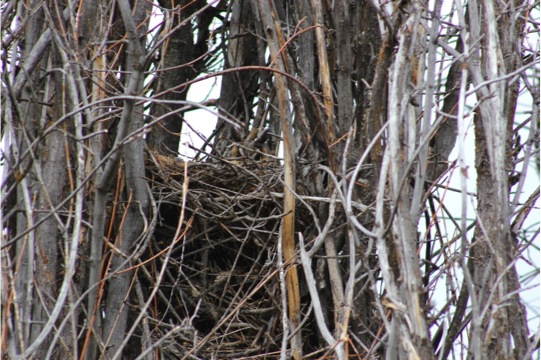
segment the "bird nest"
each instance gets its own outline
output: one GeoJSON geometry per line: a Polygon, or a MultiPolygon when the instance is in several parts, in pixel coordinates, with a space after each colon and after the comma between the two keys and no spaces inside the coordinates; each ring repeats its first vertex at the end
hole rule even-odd
{"type": "Polygon", "coordinates": [[[192,355],[196,358],[277,358],[283,335],[282,319],[283,307],[280,287],[277,245],[282,215],[283,189],[280,164],[274,161],[257,161],[206,163],[184,163],[176,159],[151,153],[147,170],[159,216],[147,257],[145,283],[152,288],[165,261],[168,263],[152,308],[148,313],[148,322],[156,344],[165,358],[177,358],[179,354],[192,355]]]}

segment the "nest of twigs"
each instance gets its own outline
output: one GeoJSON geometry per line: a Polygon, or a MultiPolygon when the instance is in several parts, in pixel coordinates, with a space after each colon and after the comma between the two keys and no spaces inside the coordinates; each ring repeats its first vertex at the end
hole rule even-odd
{"type": "Polygon", "coordinates": [[[280,350],[282,338],[282,314],[283,308],[280,289],[277,245],[282,214],[283,191],[281,166],[275,161],[222,161],[218,163],[185,163],[173,158],[151,154],[147,168],[159,215],[154,237],[149,249],[146,282],[157,277],[165,258],[168,262],[153,308],[149,313],[149,323],[162,355],[169,359],[192,354],[198,358],[276,358],[280,350]],[[187,172],[188,191],[185,186],[187,172]]]}

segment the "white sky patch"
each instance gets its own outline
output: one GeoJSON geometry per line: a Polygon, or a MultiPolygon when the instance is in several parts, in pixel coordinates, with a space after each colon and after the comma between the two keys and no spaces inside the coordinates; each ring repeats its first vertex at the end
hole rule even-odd
{"type": "MultiPolygon", "coordinates": [[[[197,109],[185,113],[184,117],[185,121],[182,132],[179,152],[183,158],[191,158],[197,154],[193,148],[199,149],[203,146],[205,141],[212,133],[215,128],[217,121],[217,117],[210,112],[204,109],[197,109]]],[[[187,100],[200,103],[213,99],[218,99],[220,95],[221,83],[221,77],[215,77],[192,84],[189,90],[187,100]]],[[[212,111],[216,112],[216,107],[209,107],[212,111]]],[[[204,151],[209,151],[208,146],[204,151]]]]}

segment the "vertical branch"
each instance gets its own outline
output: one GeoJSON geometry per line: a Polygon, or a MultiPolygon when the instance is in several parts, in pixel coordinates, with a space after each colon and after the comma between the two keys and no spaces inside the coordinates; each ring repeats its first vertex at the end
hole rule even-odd
{"type": "Polygon", "coordinates": [[[471,44],[480,40],[483,52],[475,51],[475,57],[468,62],[468,68],[476,93],[480,110],[477,114],[475,124],[476,160],[478,198],[477,215],[477,225],[475,231],[476,244],[470,250],[474,267],[472,297],[479,294],[479,318],[474,320],[474,337],[469,347],[476,358],[486,357],[493,358],[498,356],[509,357],[520,356],[525,353],[528,342],[528,331],[511,331],[513,325],[520,324],[523,328],[527,323],[525,309],[514,299],[504,306],[502,302],[512,294],[516,294],[519,289],[517,272],[515,266],[515,255],[508,250],[514,247],[510,227],[509,186],[506,166],[511,165],[511,154],[507,150],[515,112],[514,97],[510,89],[515,85],[505,77],[516,69],[516,63],[506,62],[501,50],[510,49],[520,43],[510,44],[509,35],[500,36],[500,29],[505,28],[507,14],[500,18],[503,11],[499,3],[489,0],[482,0],[478,5],[475,0],[471,5],[471,9],[476,8],[469,21],[475,31],[469,38],[471,44]],[[476,59],[480,60],[479,65],[472,64],[476,59]],[[487,267],[486,262],[494,264],[487,267]]]}
{"type": "MultiPolygon", "coordinates": [[[[295,252],[294,226],[295,222],[295,199],[294,192],[296,188],[296,171],[293,136],[288,105],[288,93],[286,80],[284,76],[276,73],[275,78],[280,116],[280,122],[283,136],[284,152],[284,216],[282,221],[281,240],[283,245],[284,261],[285,265],[289,267],[286,273],[286,281],[288,296],[288,303],[290,320],[294,334],[291,339],[292,355],[294,359],[300,359],[302,355],[302,333],[300,327],[300,300],[299,281],[297,269],[297,256],[295,252]]],[[[280,54],[279,37],[281,33],[280,25],[276,19],[275,12],[267,1],[259,0],[258,6],[269,48],[271,57],[281,56],[279,61],[275,61],[275,68],[281,72],[285,71],[284,61],[282,57],[288,56],[284,53],[280,54]]]]}
{"type": "MultiPolygon", "coordinates": [[[[224,51],[224,68],[232,68],[251,65],[264,65],[264,60],[262,46],[263,40],[254,35],[256,31],[260,34],[260,28],[254,20],[254,11],[248,1],[242,1],[231,9],[229,33],[229,39],[227,43],[227,47],[224,51]]],[[[253,112],[250,105],[258,94],[256,85],[257,73],[249,71],[224,73],[221,83],[219,106],[220,112],[224,117],[238,119],[248,125],[253,112]]],[[[239,134],[239,129],[233,126],[226,121],[218,118],[216,129],[216,139],[213,150],[219,155],[234,158],[239,156],[239,145],[230,146],[232,142],[248,142],[247,138],[243,138],[245,134],[239,134]]],[[[264,83],[267,75],[261,75],[260,83],[264,83]]],[[[252,134],[257,134],[257,127],[252,126],[252,134]]],[[[260,95],[264,92],[259,89],[260,95]]],[[[262,110],[263,106],[257,108],[262,110]]],[[[246,133],[249,128],[246,126],[246,133]]]]}
{"type": "MultiPolygon", "coordinates": [[[[19,358],[24,359],[29,358],[37,351],[44,354],[46,350],[42,345],[50,336],[61,313],[64,309],[64,305],[72,285],[72,279],[75,273],[75,269],[78,255],[78,248],[82,227],[82,221],[84,193],[80,186],[85,179],[84,171],[85,153],[84,148],[79,140],[76,144],[76,170],[76,187],[80,189],[75,196],[74,223],[70,238],[65,242],[65,261],[64,265],[65,271],[61,285],[54,303],[54,307],[50,312],[47,321],[43,326],[39,334],[19,358]]],[[[71,102],[76,105],[80,103],[74,75],[68,60],[67,54],[62,50],[61,41],[57,33],[53,32],[54,39],[57,46],[59,59],[64,66],[63,77],[63,82],[65,81],[67,94],[71,102]]],[[[83,123],[81,114],[77,113],[74,117],[75,129],[75,134],[78,139],[81,139],[83,134],[82,127],[83,123]]],[[[48,259],[53,262],[57,259],[48,259]]],[[[55,200],[58,201],[58,194],[55,200]]],[[[65,148],[60,145],[60,149],[65,148]]],[[[48,240],[56,240],[56,238],[48,240]]]]}
{"type": "Polygon", "coordinates": [[[337,359],[344,360],[345,358],[344,344],[341,342],[337,342],[327,327],[325,322],[319,297],[316,287],[316,281],[313,274],[311,258],[305,248],[303,237],[301,233],[299,233],[299,243],[301,263],[303,267],[307,285],[312,301],[317,325],[321,335],[327,343],[329,347],[334,348],[337,359]]]}
{"type": "Polygon", "coordinates": [[[433,358],[433,352],[430,344],[425,311],[422,303],[419,262],[417,254],[416,229],[417,219],[411,211],[410,189],[402,187],[401,180],[407,173],[407,155],[408,149],[403,146],[403,138],[409,123],[408,119],[412,116],[410,99],[412,90],[410,84],[412,71],[410,58],[415,36],[421,36],[418,25],[421,13],[420,4],[414,2],[396,11],[404,11],[407,16],[397,32],[398,48],[395,60],[390,70],[389,83],[389,103],[388,110],[389,134],[386,152],[389,152],[390,160],[389,185],[393,199],[393,206],[396,210],[396,217],[393,221],[393,235],[399,257],[401,284],[401,295],[407,307],[404,314],[396,312],[399,329],[408,323],[409,332],[399,334],[404,352],[412,356],[427,359],[433,358]]]}
{"type": "MultiPolygon", "coordinates": [[[[131,99],[125,99],[111,156],[107,162],[103,171],[100,175],[96,187],[95,203],[93,218],[93,226],[90,261],[89,278],[89,286],[92,290],[89,294],[89,298],[87,310],[88,314],[97,314],[93,319],[99,320],[99,316],[96,312],[98,307],[97,300],[98,293],[96,285],[100,279],[104,229],[105,225],[105,215],[106,199],[112,179],[120,164],[122,142],[133,125],[131,120],[134,118],[135,100],[131,99]]],[[[126,95],[137,95],[141,93],[143,84],[145,51],[143,47],[144,38],[139,35],[131,8],[127,1],[122,0],[117,3],[126,29],[128,41],[128,59],[129,67],[125,90],[126,95]]],[[[114,327],[115,335],[112,341],[112,345],[109,351],[116,351],[115,346],[119,345],[123,339],[125,324],[114,327]]],[[[96,342],[91,342],[87,349],[87,359],[94,359],[97,355],[97,346],[96,342]]],[[[136,200],[143,210],[148,206],[148,201],[144,198],[146,194],[136,200]]],[[[125,242],[128,249],[135,239],[128,234],[125,242]]],[[[141,167],[143,159],[138,157],[135,163],[129,166],[141,167]]],[[[139,222],[139,226],[129,229],[128,233],[132,230],[136,233],[141,225],[139,222]]],[[[136,181],[142,181],[142,175],[139,170],[135,177],[141,177],[136,181]]],[[[113,326],[109,324],[108,331],[113,331],[113,326]]],[[[135,210],[135,216],[139,217],[139,210],[135,210]]],[[[97,331],[98,336],[102,335],[97,331]]],[[[135,186],[139,188],[140,184],[135,186]]],[[[140,234],[131,234],[135,236],[140,234]]],[[[141,121],[138,125],[142,125],[141,121]]],[[[135,156],[137,154],[129,154],[135,156]]],[[[90,326],[92,327],[92,319],[90,326]]]]}
{"type": "MultiPolygon", "coordinates": [[[[336,33],[336,59],[334,73],[336,80],[336,101],[337,123],[339,131],[339,137],[347,133],[353,123],[353,109],[354,105],[352,89],[353,69],[353,45],[356,34],[352,19],[354,15],[351,13],[356,10],[349,1],[345,0],[335,1],[335,6],[333,16],[333,20],[336,33]]],[[[340,146],[338,152],[341,152],[342,147],[340,146]]],[[[331,102],[330,106],[333,106],[331,97],[331,102]]]]}
{"type": "MultiPolygon", "coordinates": [[[[119,248],[122,254],[130,254],[137,240],[142,237],[147,224],[146,217],[149,206],[149,201],[145,177],[144,152],[144,140],[140,135],[136,135],[127,143],[123,145],[124,164],[126,177],[126,189],[133,202],[128,203],[126,211],[126,219],[120,231],[120,239],[119,248]]],[[[121,354],[126,342],[126,331],[128,324],[128,308],[124,302],[129,296],[133,274],[133,270],[126,270],[127,265],[124,258],[114,252],[111,264],[111,272],[125,270],[110,279],[106,308],[106,314],[103,337],[107,339],[105,346],[106,357],[111,357],[115,354],[121,354]]],[[[143,2],[138,2],[134,9],[133,13],[127,0],[118,0],[118,5],[128,37],[126,68],[128,73],[126,91],[126,95],[139,95],[143,91],[145,48],[144,49],[146,23],[146,11],[150,8],[150,4],[143,2]]],[[[122,116],[129,118],[129,131],[133,133],[144,126],[142,106],[135,106],[135,100],[126,100],[122,116]]]]}
{"type": "MultiPolygon", "coordinates": [[[[330,144],[334,143],[336,136],[334,128],[334,106],[333,102],[331,78],[327,52],[326,41],[323,29],[323,12],[321,7],[322,2],[315,0],[311,0],[312,9],[315,25],[321,25],[315,28],[319,67],[319,74],[323,92],[325,112],[325,120],[327,135],[330,144]]],[[[329,161],[333,161],[332,156],[329,161]]]]}
{"type": "MultiPolygon", "coordinates": [[[[29,228],[34,228],[36,221],[36,200],[33,194],[33,190],[36,186],[36,180],[32,177],[26,177],[27,173],[32,173],[33,163],[37,161],[31,142],[36,132],[36,128],[40,122],[42,112],[37,103],[40,99],[34,96],[34,90],[44,91],[43,87],[37,85],[39,77],[43,75],[38,69],[47,67],[47,59],[41,58],[45,47],[50,46],[51,31],[38,38],[38,34],[43,30],[43,12],[37,1],[18,7],[17,16],[28,23],[23,36],[25,40],[23,44],[16,44],[22,48],[21,54],[12,54],[16,61],[24,64],[29,63],[35,65],[22,69],[15,78],[15,68],[12,64],[9,84],[13,84],[10,90],[2,122],[6,121],[9,125],[9,133],[12,137],[11,151],[12,169],[18,183],[16,189],[15,202],[23,205],[23,211],[18,212],[11,230],[14,236],[24,233],[29,228]],[[30,151],[31,156],[24,157],[25,151],[30,151]],[[18,98],[28,100],[24,103],[19,103],[18,98]],[[27,6],[32,7],[36,11],[31,11],[27,6]]],[[[14,260],[15,266],[13,297],[15,321],[13,325],[13,336],[16,337],[14,353],[24,352],[31,341],[33,299],[35,298],[34,275],[36,271],[36,252],[37,232],[31,231],[22,239],[15,244],[15,252],[17,256],[14,260]]]]}

